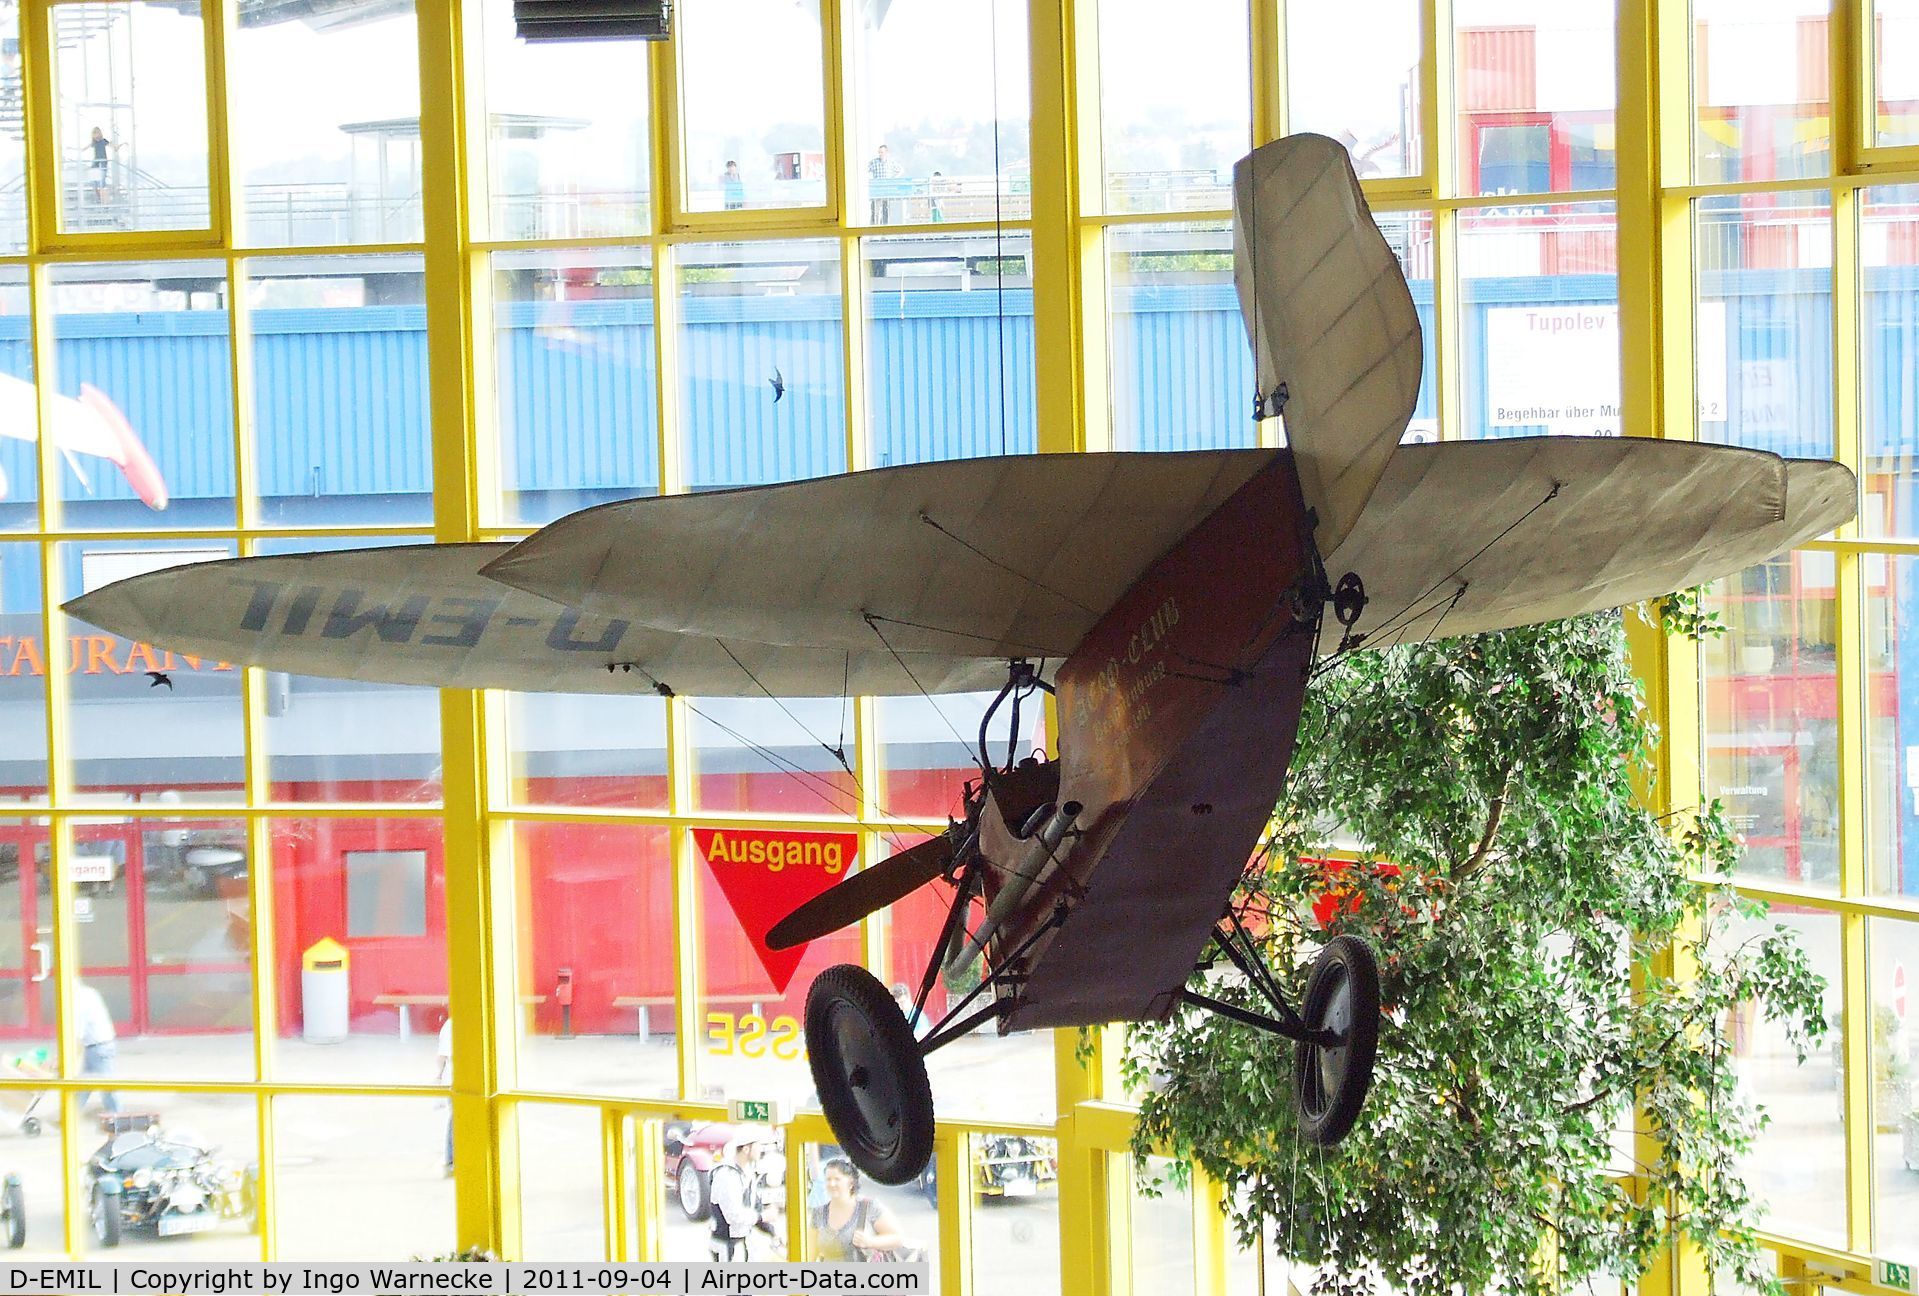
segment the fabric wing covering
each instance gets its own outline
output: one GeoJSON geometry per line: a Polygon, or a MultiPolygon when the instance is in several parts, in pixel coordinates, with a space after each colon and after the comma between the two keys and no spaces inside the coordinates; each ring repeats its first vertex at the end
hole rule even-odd
{"type": "Polygon", "coordinates": [[[1236,164],[1234,180],[1235,282],[1254,358],[1258,391],[1266,397],[1285,384],[1283,419],[1288,444],[1297,457],[1303,497],[1319,517],[1315,538],[1323,554],[1335,550],[1356,523],[1415,409],[1422,371],[1422,338],[1415,307],[1397,258],[1373,221],[1344,146],[1322,135],[1299,134],[1263,146],[1236,164]]]}
{"type": "Polygon", "coordinates": [[[166,569],[117,582],[66,604],[69,615],[124,636],[191,655],[301,674],[386,683],[580,693],[648,693],[661,681],[675,692],[708,696],[758,696],[763,687],[780,696],[839,696],[843,689],[882,696],[995,688],[1005,679],[1004,661],[866,649],[858,651],[716,642],[587,615],[485,578],[479,570],[511,547],[508,543],[404,546],[216,561],[166,569]],[[632,669],[606,669],[609,663],[632,663],[632,669]]]}
{"type": "Polygon", "coordinates": [[[1355,531],[1325,563],[1332,579],[1354,570],[1365,580],[1369,603],[1354,628],[1372,647],[1507,628],[1631,604],[1708,582],[1775,556],[1852,518],[1857,486],[1849,469],[1827,460],[1785,460],[1769,453],[1721,445],[1625,438],[1546,437],[1404,446],[1395,453],[1355,531]]]}
{"type": "MultiPolygon", "coordinates": [[[[967,691],[997,687],[1008,655],[1062,658],[1158,557],[1283,450],[1010,457],[914,465],[736,491],[652,498],[599,507],[559,521],[519,544],[418,545],[207,562],[131,577],[66,604],[71,615],[112,632],[192,655],[290,672],[380,682],[536,691],[808,696],[967,691]]],[[[1513,626],[1636,602],[1727,575],[1828,531],[1853,515],[1856,481],[1845,467],[1721,445],[1609,438],[1523,438],[1398,448],[1350,537],[1326,562],[1331,578],[1358,571],[1371,599],[1356,627],[1371,647],[1513,626]]],[[[1275,517],[1244,545],[1273,544],[1298,518],[1275,517]]],[[[1277,602],[1286,592],[1248,589],[1245,597],[1277,602]]]]}

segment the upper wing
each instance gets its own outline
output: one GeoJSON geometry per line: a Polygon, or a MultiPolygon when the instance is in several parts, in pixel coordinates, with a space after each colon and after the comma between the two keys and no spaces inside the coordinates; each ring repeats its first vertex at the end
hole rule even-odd
{"type": "Polygon", "coordinates": [[[984,657],[1064,657],[1149,566],[1281,452],[1272,449],[1174,453],[1016,456],[909,465],[769,486],[619,502],[582,511],[548,525],[484,569],[489,578],[598,614],[683,634],[856,651],[883,648],[984,657]]]}
{"type": "Polygon", "coordinates": [[[587,693],[635,693],[662,684],[677,694],[753,697],[764,689],[780,696],[838,696],[845,690],[884,695],[996,688],[1006,677],[1003,660],[907,652],[896,657],[878,644],[856,650],[780,647],[681,635],[596,616],[501,585],[479,571],[512,547],[506,543],[404,546],[217,561],[167,569],[117,582],[67,603],[69,614],[115,633],[193,655],[308,675],[431,686],[587,693]]]}
{"type": "Polygon", "coordinates": [[[1354,527],[1415,409],[1422,368],[1421,332],[1412,299],[1396,257],[1374,223],[1344,147],[1327,137],[1302,133],[1265,145],[1237,163],[1234,182],[1235,280],[1263,395],[1285,383],[1284,421],[1306,504],[1319,513],[1315,539],[1322,554],[1334,551],[1354,527]]]}
{"type": "Polygon", "coordinates": [[[1833,461],[1785,460],[1768,453],[1722,445],[1634,438],[1541,437],[1404,446],[1394,454],[1358,526],[1326,563],[1331,577],[1357,571],[1370,599],[1355,627],[1371,647],[1501,629],[1616,607],[1686,589],[1765,560],[1850,519],[1857,505],[1852,472],[1833,461]]]}

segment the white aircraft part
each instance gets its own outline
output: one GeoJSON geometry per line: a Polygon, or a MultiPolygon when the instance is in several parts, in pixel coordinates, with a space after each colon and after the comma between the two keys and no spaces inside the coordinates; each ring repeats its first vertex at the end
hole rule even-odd
{"type": "MultiPolygon", "coordinates": [[[[121,440],[103,417],[75,398],[56,394],[49,400],[49,420],[56,446],[64,452],[84,454],[121,464],[125,457],[121,440]]],[[[0,436],[31,442],[36,437],[37,417],[36,390],[34,384],[10,375],[0,374],[0,436]]]]}
{"type": "Polygon", "coordinates": [[[487,579],[479,570],[512,547],[501,543],[399,546],[206,562],[154,572],[111,584],[66,604],[68,614],[114,633],[190,655],[298,674],[385,683],[572,693],[648,693],[661,683],[675,693],[708,696],[762,696],[761,686],[780,696],[839,696],[849,682],[853,692],[892,695],[994,689],[1005,679],[1004,661],[903,652],[900,660],[877,646],[859,651],[782,647],[677,635],[579,612],[487,579]]]}
{"type": "Polygon", "coordinates": [[[1254,359],[1259,392],[1266,397],[1285,384],[1284,427],[1298,465],[1302,495],[1319,518],[1315,538],[1322,555],[1338,548],[1357,521],[1415,409],[1422,369],[1421,333],[1413,302],[1398,260],[1373,221],[1344,146],[1324,136],[1300,133],[1263,146],[1236,164],[1234,180],[1235,280],[1254,359]]]}
{"type": "Polygon", "coordinates": [[[1369,602],[1354,628],[1371,648],[1533,624],[1629,604],[1702,584],[1773,557],[1852,518],[1856,505],[1856,480],[1847,468],[1829,460],[1792,460],[1731,446],[1633,438],[1536,437],[1402,446],[1393,456],[1352,535],[1325,563],[1331,580],[1350,570],[1362,576],[1369,602]]]}

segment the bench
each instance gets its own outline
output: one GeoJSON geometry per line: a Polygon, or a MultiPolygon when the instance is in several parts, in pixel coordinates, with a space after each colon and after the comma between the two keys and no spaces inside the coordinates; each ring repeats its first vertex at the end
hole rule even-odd
{"type": "MultiPolygon", "coordinates": [[[[416,1006],[430,1006],[447,1007],[451,997],[446,994],[393,994],[376,995],[371,1002],[378,1006],[394,1006],[399,1012],[400,1040],[405,1041],[411,1039],[410,1010],[416,1006]]],[[[547,995],[519,995],[519,1001],[522,1006],[536,1006],[545,1002],[547,995]]]]}
{"type": "MultiPolygon", "coordinates": [[[[610,1001],[615,1008],[635,1008],[638,1014],[638,1039],[643,1043],[650,1041],[649,1010],[654,1007],[671,1007],[676,1003],[675,995],[618,995],[610,1001]]],[[[707,1004],[751,1005],[752,1012],[759,1016],[766,996],[749,994],[707,995],[702,1001],[707,1004]]]]}

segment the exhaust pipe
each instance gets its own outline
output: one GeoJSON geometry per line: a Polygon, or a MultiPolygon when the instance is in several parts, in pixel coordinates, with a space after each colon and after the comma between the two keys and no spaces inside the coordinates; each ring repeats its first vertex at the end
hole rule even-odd
{"type": "Polygon", "coordinates": [[[1047,881],[1057,869],[1059,849],[1084,807],[1078,801],[1068,801],[1061,805],[1047,805],[1034,815],[1042,824],[1027,840],[1027,844],[1009,875],[1005,877],[979,929],[966,938],[946,965],[948,975],[961,975],[982,955],[989,943],[1034,887],[1047,881]]]}

